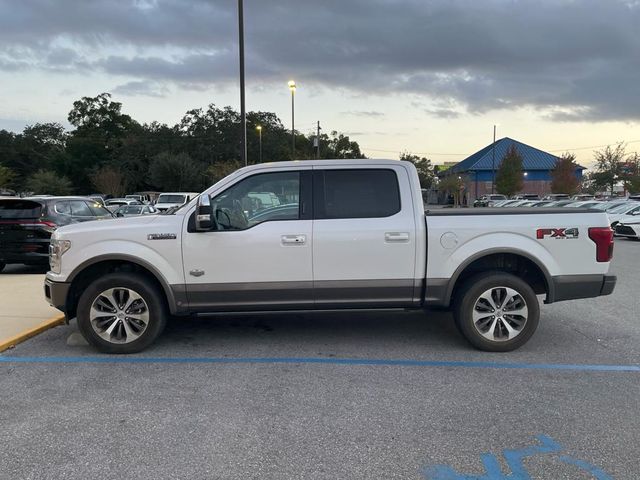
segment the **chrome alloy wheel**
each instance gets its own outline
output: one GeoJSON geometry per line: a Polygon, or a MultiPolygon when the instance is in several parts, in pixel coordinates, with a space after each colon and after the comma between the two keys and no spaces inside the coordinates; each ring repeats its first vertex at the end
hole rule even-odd
{"type": "Polygon", "coordinates": [[[149,311],[148,306],[144,299],[135,291],[124,287],[116,287],[104,291],[98,295],[92,303],[89,315],[92,328],[101,338],[109,342],[122,344],[133,342],[143,334],[149,324],[149,311]]]}
{"type": "Polygon", "coordinates": [[[526,301],[516,290],[508,287],[498,286],[487,290],[478,297],[474,305],[472,315],[474,328],[486,339],[499,342],[511,340],[518,336],[523,330],[527,322],[528,312],[526,301]]]}

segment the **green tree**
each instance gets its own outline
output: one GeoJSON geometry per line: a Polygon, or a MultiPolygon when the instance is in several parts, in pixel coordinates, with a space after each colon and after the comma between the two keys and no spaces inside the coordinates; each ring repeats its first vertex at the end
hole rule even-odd
{"type": "Polygon", "coordinates": [[[153,185],[166,191],[202,191],[206,179],[205,174],[205,169],[199,164],[193,161],[189,155],[185,153],[173,154],[167,152],[163,152],[156,156],[149,167],[149,173],[150,179],[153,185]]]}
{"type": "Polygon", "coordinates": [[[576,174],[578,167],[577,163],[575,161],[575,155],[566,152],[558,161],[555,167],[551,172],[551,193],[564,193],[572,195],[578,191],[580,183],[576,174]]]}
{"type": "Polygon", "coordinates": [[[9,187],[12,183],[15,178],[15,174],[11,169],[0,164],[0,187],[9,187]]]}
{"type": "Polygon", "coordinates": [[[453,195],[454,201],[454,206],[459,206],[461,203],[461,199],[464,187],[464,182],[462,178],[455,174],[451,174],[441,178],[438,184],[438,189],[440,192],[444,192],[445,196],[453,195]]]}
{"type": "Polygon", "coordinates": [[[496,191],[509,197],[523,189],[523,174],[522,159],[516,147],[513,144],[508,150],[501,162],[496,174],[496,191]]]}
{"type": "Polygon", "coordinates": [[[633,193],[640,192],[640,157],[637,153],[626,159],[626,161],[621,164],[620,175],[625,192],[633,193]]]}
{"type": "Polygon", "coordinates": [[[430,160],[425,157],[421,157],[403,151],[400,155],[400,161],[408,161],[414,164],[418,173],[421,187],[427,189],[431,187],[434,181],[435,174],[433,165],[432,165],[430,160]]]}
{"type": "Polygon", "coordinates": [[[621,143],[614,148],[607,146],[602,150],[594,152],[594,157],[596,161],[595,171],[592,178],[596,187],[613,192],[614,187],[621,175],[622,169],[622,164],[626,155],[625,150],[625,145],[621,143]]]}
{"type": "Polygon", "coordinates": [[[25,186],[27,190],[37,195],[39,194],[58,195],[69,195],[72,190],[72,184],[66,177],[58,175],[57,173],[49,170],[40,170],[28,177],[25,186]]]}

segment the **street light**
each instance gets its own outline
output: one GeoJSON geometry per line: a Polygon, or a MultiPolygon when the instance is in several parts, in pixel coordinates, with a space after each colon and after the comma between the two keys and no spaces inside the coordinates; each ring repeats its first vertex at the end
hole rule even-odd
{"type": "Polygon", "coordinates": [[[295,160],[295,119],[295,98],[296,84],[294,80],[290,80],[288,83],[288,86],[291,92],[291,107],[292,125],[291,129],[292,139],[292,160],[295,160]]]}
{"type": "Polygon", "coordinates": [[[244,38],[244,25],[243,4],[243,0],[238,0],[238,17],[239,49],[240,91],[241,125],[241,160],[244,165],[247,166],[246,118],[245,95],[245,71],[244,38]]]}
{"type": "Polygon", "coordinates": [[[259,163],[262,163],[262,126],[260,125],[259,124],[256,128],[257,132],[258,130],[259,138],[259,163]]]}

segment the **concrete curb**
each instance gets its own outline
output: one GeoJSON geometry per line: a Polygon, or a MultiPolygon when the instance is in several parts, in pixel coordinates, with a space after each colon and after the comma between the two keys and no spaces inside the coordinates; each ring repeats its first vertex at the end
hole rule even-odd
{"type": "Polygon", "coordinates": [[[65,323],[65,317],[61,314],[49,319],[37,326],[25,331],[6,340],[0,341],[0,353],[14,346],[51,328],[65,323]]]}

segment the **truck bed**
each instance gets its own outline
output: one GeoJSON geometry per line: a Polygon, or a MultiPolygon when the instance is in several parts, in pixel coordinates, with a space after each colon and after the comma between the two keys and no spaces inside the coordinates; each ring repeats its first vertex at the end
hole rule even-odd
{"type": "Polygon", "coordinates": [[[545,214],[563,214],[586,213],[602,213],[602,211],[588,208],[569,208],[563,207],[553,208],[531,207],[516,207],[512,208],[490,207],[466,208],[434,208],[430,209],[426,206],[425,211],[425,215],[430,216],[470,216],[493,215],[522,215],[545,214]]]}

